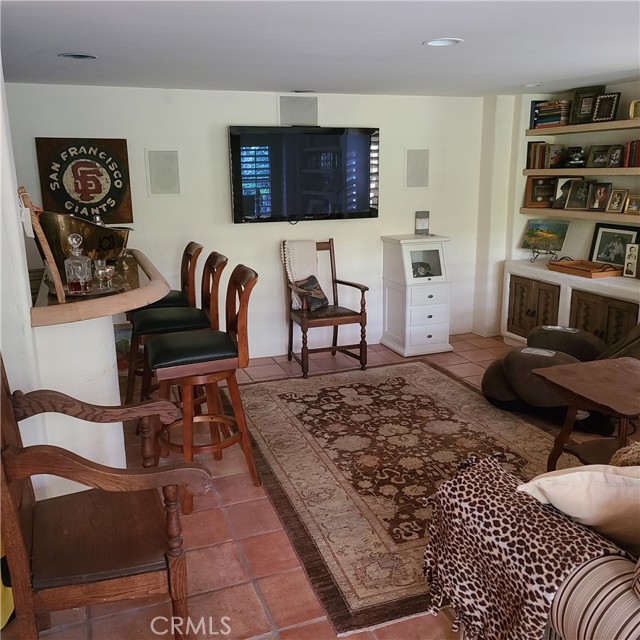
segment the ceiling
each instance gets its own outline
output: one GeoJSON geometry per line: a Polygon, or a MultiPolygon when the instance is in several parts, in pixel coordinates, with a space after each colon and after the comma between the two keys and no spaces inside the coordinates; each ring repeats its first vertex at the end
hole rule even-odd
{"type": "Polygon", "coordinates": [[[0,5],[2,62],[6,82],[273,92],[312,90],[322,93],[470,96],[558,92],[595,84],[609,85],[638,79],[640,63],[640,4],[637,0],[503,1],[301,0],[292,1],[138,0],[2,0],[0,5]],[[464,44],[434,48],[421,43],[437,37],[462,37],[464,44]],[[65,51],[96,54],[97,59],[80,61],[57,57],[65,51]]]}

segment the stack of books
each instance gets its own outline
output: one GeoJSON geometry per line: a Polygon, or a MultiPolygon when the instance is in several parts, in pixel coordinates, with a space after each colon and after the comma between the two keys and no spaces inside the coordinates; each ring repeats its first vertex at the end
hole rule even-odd
{"type": "Polygon", "coordinates": [[[622,163],[621,164],[622,167],[640,167],[640,140],[634,140],[625,143],[624,147],[622,163]]]}
{"type": "Polygon", "coordinates": [[[565,146],[560,144],[553,144],[541,142],[529,142],[527,148],[527,158],[526,169],[549,169],[560,168],[564,166],[566,155],[565,146]]]}
{"type": "Polygon", "coordinates": [[[532,101],[531,105],[530,128],[544,128],[551,127],[568,125],[572,102],[568,100],[561,100],[559,101],[532,101]]]}

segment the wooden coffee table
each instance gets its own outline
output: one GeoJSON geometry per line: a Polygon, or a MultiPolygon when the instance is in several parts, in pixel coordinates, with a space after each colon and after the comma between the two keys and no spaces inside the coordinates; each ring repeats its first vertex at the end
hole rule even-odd
{"type": "Polygon", "coordinates": [[[539,375],[564,392],[568,400],[568,409],[562,429],[557,437],[547,462],[547,471],[555,470],[557,460],[563,452],[572,453],[584,464],[607,464],[615,451],[627,445],[629,419],[640,416],[640,360],[629,357],[584,362],[534,369],[533,373],[539,375]],[[573,429],[578,409],[600,412],[619,419],[618,436],[609,438],[599,438],[580,444],[566,444],[573,429]]]}

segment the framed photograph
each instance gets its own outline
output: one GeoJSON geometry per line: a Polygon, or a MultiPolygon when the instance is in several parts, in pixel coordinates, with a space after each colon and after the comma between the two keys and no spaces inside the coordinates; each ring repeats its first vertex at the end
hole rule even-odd
{"type": "Polygon", "coordinates": [[[627,195],[626,204],[625,203],[624,213],[635,214],[640,214],[640,195],[627,195]]]}
{"type": "Polygon", "coordinates": [[[592,183],[589,188],[588,203],[588,210],[605,211],[612,188],[612,183],[592,183]]]}
{"type": "Polygon", "coordinates": [[[566,206],[568,197],[572,183],[583,180],[581,178],[573,179],[569,179],[559,178],[557,182],[555,197],[552,203],[552,208],[557,209],[564,209],[566,206]]]}
{"type": "Polygon", "coordinates": [[[566,237],[569,226],[569,221],[549,219],[530,219],[527,222],[522,248],[540,251],[561,251],[566,237]]]}
{"type": "Polygon", "coordinates": [[[612,190],[606,207],[605,212],[614,213],[622,213],[625,205],[628,192],[628,190],[622,189],[615,189],[612,190]]]}
{"type": "Polygon", "coordinates": [[[592,183],[582,180],[574,180],[571,184],[565,208],[568,209],[579,209],[586,210],[588,202],[589,188],[592,183]]]}
{"type": "Polygon", "coordinates": [[[528,176],[527,180],[525,194],[525,207],[536,208],[550,208],[555,197],[557,178],[528,176]]]}
{"type": "Polygon", "coordinates": [[[593,122],[602,122],[615,120],[616,115],[621,94],[619,91],[614,93],[604,93],[596,98],[596,101],[593,114],[593,122]]]}
{"type": "Polygon", "coordinates": [[[626,245],[626,251],[624,261],[623,276],[635,278],[639,276],[638,269],[638,253],[640,245],[632,243],[626,245]]]}
{"type": "Polygon", "coordinates": [[[610,145],[591,145],[586,165],[588,167],[606,167],[608,164],[610,145]]]}
{"type": "Polygon", "coordinates": [[[627,245],[636,243],[639,228],[619,225],[614,225],[606,223],[596,223],[590,253],[590,261],[604,262],[613,265],[624,266],[627,245]]]}
{"type": "Polygon", "coordinates": [[[609,148],[607,162],[607,167],[621,167],[622,165],[624,150],[624,145],[611,145],[609,148]]]}
{"type": "Polygon", "coordinates": [[[629,118],[632,119],[636,118],[640,118],[640,100],[632,100],[630,104],[629,111],[629,118]]]}
{"type": "Polygon", "coordinates": [[[574,93],[569,121],[569,124],[579,124],[592,122],[592,119],[595,108],[597,97],[605,93],[606,88],[603,84],[598,86],[584,87],[575,89],[574,93]]]}

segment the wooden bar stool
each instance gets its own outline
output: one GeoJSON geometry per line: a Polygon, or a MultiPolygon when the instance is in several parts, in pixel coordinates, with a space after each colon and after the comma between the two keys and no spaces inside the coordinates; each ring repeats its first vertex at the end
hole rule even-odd
{"type": "MultiPolygon", "coordinates": [[[[146,355],[149,367],[158,379],[160,398],[169,399],[170,386],[179,385],[182,401],[182,418],[166,426],[160,425],[156,437],[154,454],[156,465],[163,449],[181,453],[185,461],[191,461],[196,454],[211,453],[220,458],[222,450],[240,441],[249,472],[255,486],[260,486],[260,481],[252,458],[250,440],[235,370],[247,367],[249,363],[248,334],[248,305],[251,292],[257,281],[257,273],[244,265],[238,265],[231,274],[226,294],[226,330],[190,331],[151,337],[146,343],[146,355]],[[193,440],[193,423],[209,423],[211,439],[210,444],[196,445],[193,440]],[[207,404],[207,414],[197,415],[194,408],[194,388],[204,386],[207,404]],[[217,385],[226,380],[233,416],[224,415],[217,385]],[[171,433],[182,428],[182,444],[172,442],[171,433]]],[[[192,496],[183,491],[183,513],[188,514],[192,509],[192,496]]]]}
{"type": "Polygon", "coordinates": [[[139,346],[144,345],[150,336],[192,330],[219,329],[219,317],[218,307],[219,287],[221,275],[228,262],[226,256],[213,251],[208,257],[203,268],[201,291],[201,309],[189,307],[170,307],[144,308],[133,312],[131,320],[132,328],[129,357],[129,367],[125,402],[129,405],[133,400],[136,375],[143,375],[140,399],[146,399],[149,393],[151,380],[151,372],[144,357],[143,366],[139,368],[137,359],[139,346]]]}

